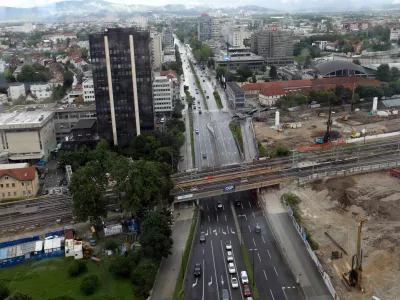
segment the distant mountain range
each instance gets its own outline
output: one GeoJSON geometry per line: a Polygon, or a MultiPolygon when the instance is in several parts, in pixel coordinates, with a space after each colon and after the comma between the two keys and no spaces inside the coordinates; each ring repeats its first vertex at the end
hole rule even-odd
{"type": "MultiPolygon", "coordinates": [[[[218,9],[204,5],[194,6],[186,6],[181,4],[160,6],[121,4],[113,3],[101,0],[83,1],[73,1],[63,1],[41,6],[37,6],[29,8],[0,7],[0,21],[47,21],[58,20],[66,18],[81,17],[93,17],[100,18],[109,17],[130,18],[142,15],[150,11],[156,14],[164,15],[171,14],[181,16],[196,16],[203,13],[216,12],[218,9]]],[[[231,8],[219,8],[224,13],[232,13],[237,12],[241,9],[248,12],[266,13],[276,11],[271,9],[263,7],[251,5],[231,8]]]]}

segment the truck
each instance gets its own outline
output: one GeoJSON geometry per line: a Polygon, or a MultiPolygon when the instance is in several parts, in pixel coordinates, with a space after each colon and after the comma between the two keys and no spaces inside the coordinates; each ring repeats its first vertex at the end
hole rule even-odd
{"type": "Polygon", "coordinates": [[[391,176],[392,176],[396,177],[400,179],[400,170],[399,168],[395,169],[397,168],[391,168],[389,171],[391,176]]]}

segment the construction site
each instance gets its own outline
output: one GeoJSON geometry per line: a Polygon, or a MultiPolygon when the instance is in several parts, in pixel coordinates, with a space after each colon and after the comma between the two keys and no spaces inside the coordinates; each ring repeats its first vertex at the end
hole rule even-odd
{"type": "Polygon", "coordinates": [[[323,143],[324,135],[327,130],[327,124],[330,119],[330,141],[342,141],[353,138],[373,136],[380,134],[389,133],[400,131],[400,118],[397,109],[371,112],[371,107],[362,108],[358,108],[351,112],[351,107],[345,105],[338,108],[332,108],[329,120],[329,108],[304,109],[290,112],[267,111],[253,117],[253,121],[256,137],[267,148],[280,145],[293,149],[305,145],[309,145],[323,143]]]}
{"type": "Polygon", "coordinates": [[[316,253],[325,270],[329,275],[334,286],[339,295],[341,300],[398,300],[400,293],[400,229],[400,178],[390,175],[389,170],[350,177],[329,179],[324,181],[320,180],[300,187],[294,185],[285,188],[281,193],[289,193],[297,195],[300,200],[298,207],[302,223],[319,247],[316,253]]]}

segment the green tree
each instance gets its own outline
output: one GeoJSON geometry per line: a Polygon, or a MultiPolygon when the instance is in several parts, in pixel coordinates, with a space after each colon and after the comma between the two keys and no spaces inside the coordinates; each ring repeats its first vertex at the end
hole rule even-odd
{"type": "Polygon", "coordinates": [[[82,53],[81,57],[85,60],[88,59],[88,49],[84,47],[83,49],[82,47],[82,53]]]}
{"type": "Polygon", "coordinates": [[[251,77],[253,73],[249,67],[248,65],[243,65],[245,64],[241,65],[237,71],[237,74],[243,78],[245,82],[247,79],[247,78],[251,77]]]}
{"type": "Polygon", "coordinates": [[[109,271],[113,274],[117,276],[119,276],[123,278],[129,277],[133,268],[130,261],[127,257],[123,256],[114,256],[112,262],[109,267],[109,271]]]}
{"type": "Polygon", "coordinates": [[[69,47],[71,39],[68,37],[66,40],[66,46],[69,47]]]}
{"type": "Polygon", "coordinates": [[[90,161],[85,166],[80,168],[73,173],[69,186],[69,190],[72,196],[73,202],[73,214],[81,221],[85,222],[89,220],[92,222],[98,222],[100,217],[106,218],[107,214],[106,205],[108,204],[105,197],[105,192],[108,180],[101,164],[99,161],[90,161]]]}
{"type": "Polygon", "coordinates": [[[83,279],[80,287],[82,292],[86,295],[90,295],[94,293],[99,284],[99,279],[98,275],[94,274],[92,274],[84,277],[83,279]]]}
{"type": "Polygon", "coordinates": [[[10,70],[5,70],[4,74],[5,80],[8,83],[16,82],[16,78],[13,76],[13,72],[10,70]]]}
{"type": "Polygon", "coordinates": [[[38,82],[47,82],[50,78],[50,76],[48,72],[41,66],[37,64],[32,65],[26,64],[22,67],[21,71],[17,77],[18,81],[21,82],[27,82],[31,83],[38,82]]]}
{"type": "Polygon", "coordinates": [[[398,68],[394,67],[390,68],[390,75],[389,77],[390,81],[396,81],[400,79],[400,70],[398,68]]]}
{"type": "Polygon", "coordinates": [[[9,288],[6,286],[4,282],[0,281],[0,300],[3,300],[7,298],[10,294],[9,288]]]}
{"type": "Polygon", "coordinates": [[[150,259],[146,259],[141,261],[133,271],[131,275],[131,279],[134,286],[134,295],[140,299],[147,299],[149,295],[149,292],[153,286],[157,274],[158,268],[158,263],[150,259]]]}
{"type": "Polygon", "coordinates": [[[65,71],[63,75],[64,81],[64,85],[68,88],[72,86],[74,79],[74,74],[70,71],[65,71]]]}
{"type": "Polygon", "coordinates": [[[157,205],[168,204],[169,197],[169,193],[173,186],[170,176],[170,166],[156,162],[142,160],[136,161],[131,161],[121,158],[120,160],[113,162],[112,169],[113,169],[112,173],[116,181],[114,188],[114,190],[121,200],[121,206],[127,211],[132,211],[137,216],[142,217],[157,205]]]}
{"type": "Polygon", "coordinates": [[[179,131],[184,132],[185,132],[185,124],[182,120],[176,119],[171,119],[166,122],[166,128],[169,130],[173,130],[171,129],[177,128],[179,131]]]}
{"type": "Polygon", "coordinates": [[[28,294],[26,294],[18,292],[14,292],[12,295],[7,298],[7,300],[31,300],[34,298],[28,294]]]}
{"type": "Polygon", "coordinates": [[[269,73],[269,77],[273,79],[276,79],[278,77],[277,74],[278,76],[277,71],[277,67],[275,65],[271,65],[269,73]]]}
{"type": "Polygon", "coordinates": [[[390,72],[389,65],[387,64],[381,64],[377,69],[375,77],[376,77],[376,79],[384,82],[388,82],[390,79],[390,72]]]}
{"type": "Polygon", "coordinates": [[[343,52],[345,53],[354,52],[354,50],[353,46],[349,43],[345,43],[343,48],[343,52]]]}
{"type": "Polygon", "coordinates": [[[59,296],[57,297],[49,298],[46,300],[74,300],[74,298],[70,296],[59,296]]]}
{"type": "Polygon", "coordinates": [[[257,79],[255,75],[253,73],[252,78],[252,83],[256,83],[257,81],[257,79]]]}

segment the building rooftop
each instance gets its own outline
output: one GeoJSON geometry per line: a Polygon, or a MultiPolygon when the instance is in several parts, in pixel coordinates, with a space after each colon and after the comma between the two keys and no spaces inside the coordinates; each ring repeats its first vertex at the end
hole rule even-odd
{"type": "Polygon", "coordinates": [[[88,129],[92,128],[95,124],[96,123],[96,119],[94,118],[92,119],[80,119],[75,125],[72,129],[72,130],[79,129],[88,129]]]}
{"type": "Polygon", "coordinates": [[[0,129],[10,129],[27,128],[42,127],[48,120],[52,118],[54,112],[50,111],[38,111],[20,111],[5,113],[0,113],[0,129]]]}
{"type": "Polygon", "coordinates": [[[11,164],[0,164],[0,170],[10,169],[23,168],[27,167],[28,164],[26,163],[15,163],[11,164]]]}
{"type": "Polygon", "coordinates": [[[0,178],[4,176],[5,175],[7,175],[21,181],[29,180],[30,181],[34,180],[34,179],[36,175],[36,168],[34,167],[26,167],[24,168],[4,169],[0,169],[0,178]]]}
{"type": "Polygon", "coordinates": [[[237,62],[244,61],[242,62],[249,61],[264,61],[264,58],[261,56],[253,54],[246,56],[230,56],[229,59],[224,58],[224,56],[220,56],[216,58],[216,62],[220,62],[218,63],[225,62],[237,62]]]}
{"type": "Polygon", "coordinates": [[[236,93],[243,93],[244,91],[242,89],[236,82],[232,81],[233,82],[227,82],[226,84],[236,93]]]}

